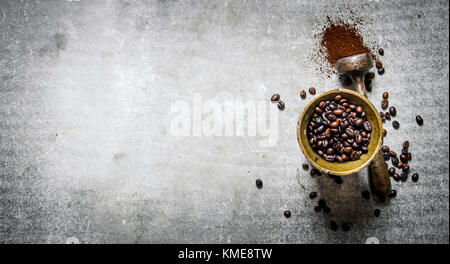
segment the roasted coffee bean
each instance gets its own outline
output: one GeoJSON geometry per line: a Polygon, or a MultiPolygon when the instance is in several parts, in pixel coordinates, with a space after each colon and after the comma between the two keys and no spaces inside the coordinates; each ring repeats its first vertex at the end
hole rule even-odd
{"type": "Polygon", "coordinates": [[[395,156],[391,156],[391,160],[393,165],[396,166],[398,165],[399,161],[399,159],[395,156]]]}
{"type": "Polygon", "coordinates": [[[410,169],[409,165],[404,165],[402,169],[402,171],[408,173],[410,169]]]}
{"type": "Polygon", "coordinates": [[[389,153],[390,153],[390,156],[397,156],[397,153],[391,150],[389,153]]]}
{"type": "Polygon", "coordinates": [[[275,94],[271,97],[271,101],[274,102],[279,100],[280,99],[280,95],[279,94],[275,94]]]}
{"type": "Polygon", "coordinates": [[[396,172],[394,167],[390,167],[388,171],[388,172],[390,176],[394,176],[395,172],[396,172]]]}
{"type": "Polygon", "coordinates": [[[383,56],[384,55],[384,51],[381,47],[378,51],[379,55],[383,56]]]}
{"type": "Polygon", "coordinates": [[[314,87],[310,87],[308,90],[311,95],[315,95],[316,93],[316,89],[314,87]]]}
{"type": "Polygon", "coordinates": [[[334,101],[339,102],[342,98],[342,96],[341,95],[337,95],[336,97],[335,95],[334,101]]]}
{"type": "Polygon", "coordinates": [[[315,212],[318,212],[322,210],[322,207],[318,206],[315,206],[314,209],[315,212]]]}
{"type": "Polygon", "coordinates": [[[383,152],[383,157],[385,161],[386,159],[386,161],[390,159],[390,155],[389,152],[383,152]]]}
{"type": "Polygon", "coordinates": [[[397,168],[403,168],[404,164],[403,162],[399,162],[397,165],[397,168]]]}
{"type": "Polygon", "coordinates": [[[412,176],[412,181],[414,182],[418,182],[419,178],[419,174],[418,173],[414,173],[412,176]]]}
{"type": "Polygon", "coordinates": [[[376,61],[375,65],[377,69],[379,69],[383,67],[382,63],[380,62],[382,61],[376,61]]]}
{"type": "Polygon", "coordinates": [[[395,173],[393,177],[393,178],[395,181],[399,181],[401,178],[401,176],[399,174],[395,173]]]}
{"type": "Polygon", "coordinates": [[[343,232],[344,231],[346,232],[350,230],[350,225],[348,223],[344,222],[342,225],[343,232]]]}
{"type": "Polygon", "coordinates": [[[401,176],[401,181],[404,182],[406,182],[408,177],[408,174],[404,172],[402,174],[401,172],[400,178],[401,176]]]}
{"type": "Polygon", "coordinates": [[[382,151],[385,152],[389,152],[390,150],[391,149],[387,146],[385,145],[381,147],[382,151]]]}
{"type": "Polygon", "coordinates": [[[389,112],[392,117],[395,117],[397,113],[396,108],[393,106],[392,105],[389,109],[389,112]]]}
{"type": "Polygon", "coordinates": [[[333,155],[330,155],[326,156],[325,160],[329,162],[333,162],[335,160],[335,156],[333,155]]]}
{"type": "Polygon", "coordinates": [[[388,92],[384,92],[382,95],[383,100],[384,99],[388,99],[389,95],[389,93],[388,92]]]}
{"type": "Polygon", "coordinates": [[[408,158],[407,155],[403,154],[400,155],[400,159],[403,163],[407,163],[408,162],[408,158]]]}
{"type": "Polygon", "coordinates": [[[282,100],[278,100],[277,105],[279,109],[280,110],[284,110],[285,108],[285,104],[282,100]]]}
{"type": "Polygon", "coordinates": [[[409,147],[409,140],[408,142],[407,140],[403,142],[402,146],[404,149],[408,149],[409,147]]]}
{"type": "Polygon", "coordinates": [[[378,73],[379,75],[383,75],[385,73],[385,69],[383,67],[378,69],[378,73]]]}
{"type": "Polygon", "coordinates": [[[379,209],[375,209],[374,211],[374,215],[375,217],[379,217],[381,212],[379,209]]]}
{"type": "Polygon", "coordinates": [[[400,123],[397,121],[393,121],[392,124],[394,128],[394,129],[398,129],[400,127],[400,123]]]}
{"type": "Polygon", "coordinates": [[[401,153],[405,155],[407,155],[408,151],[408,149],[404,148],[402,148],[401,153]]]}
{"type": "Polygon", "coordinates": [[[322,199],[318,201],[318,206],[320,206],[322,208],[326,207],[326,203],[325,200],[322,199]]]}
{"type": "Polygon", "coordinates": [[[338,176],[337,175],[334,179],[337,184],[342,184],[343,182],[342,178],[338,176]]]}
{"type": "Polygon", "coordinates": [[[302,99],[306,98],[307,95],[305,90],[301,90],[300,92],[300,96],[302,99]]]}
{"type": "Polygon", "coordinates": [[[368,147],[366,146],[361,146],[361,150],[364,154],[368,153],[368,147]]]}
{"type": "Polygon", "coordinates": [[[382,109],[386,109],[389,105],[389,101],[387,100],[382,100],[381,105],[382,109]]]}
{"type": "Polygon", "coordinates": [[[358,118],[353,121],[354,125],[358,127],[362,126],[363,122],[363,119],[359,118],[358,118]]]}
{"type": "Polygon", "coordinates": [[[284,216],[287,218],[291,217],[291,211],[287,210],[285,211],[284,212],[284,216]]]}
{"type": "Polygon", "coordinates": [[[390,199],[391,198],[395,198],[397,195],[397,191],[395,190],[391,190],[389,194],[390,199]]]}
{"type": "Polygon", "coordinates": [[[256,183],[257,188],[261,188],[260,189],[263,187],[263,183],[261,179],[257,179],[256,182],[256,183]]]}
{"type": "Polygon", "coordinates": [[[384,114],[386,120],[391,120],[391,116],[389,112],[386,112],[385,115],[384,114]]]}
{"type": "Polygon", "coordinates": [[[309,198],[311,199],[315,199],[317,196],[317,192],[312,192],[309,194],[309,198]]]}
{"type": "Polygon", "coordinates": [[[307,163],[303,163],[302,166],[303,169],[305,170],[309,170],[309,164],[307,163]]]}
{"type": "Polygon", "coordinates": [[[323,209],[326,214],[327,212],[327,214],[331,212],[331,209],[329,207],[325,206],[323,209]]]}
{"type": "Polygon", "coordinates": [[[361,193],[363,198],[366,199],[370,199],[370,192],[366,190],[365,190],[361,193]]]}
{"type": "Polygon", "coordinates": [[[338,226],[336,222],[335,221],[331,221],[330,223],[330,227],[332,231],[337,231],[338,230],[338,226]]]}
{"type": "Polygon", "coordinates": [[[383,137],[386,137],[387,133],[387,130],[385,129],[383,129],[382,132],[383,137]]]}
{"type": "Polygon", "coordinates": [[[416,121],[419,126],[422,126],[423,124],[423,118],[419,115],[416,116],[416,121]]]}

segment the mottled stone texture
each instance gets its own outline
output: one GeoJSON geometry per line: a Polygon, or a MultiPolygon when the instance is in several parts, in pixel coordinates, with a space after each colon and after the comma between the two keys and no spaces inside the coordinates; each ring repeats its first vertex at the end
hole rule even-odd
{"type": "Polygon", "coordinates": [[[375,237],[382,243],[449,243],[449,32],[448,1],[336,1],[316,0],[294,1],[86,1],[23,1],[0,1],[0,243],[180,243],[364,243],[368,237],[375,237]],[[399,152],[404,139],[410,140],[412,153],[411,170],[420,174],[420,182],[392,183],[399,196],[382,204],[373,199],[368,201],[361,199],[361,191],[368,188],[366,171],[345,178],[340,186],[327,177],[312,178],[300,166],[305,160],[296,142],[296,120],[311,96],[300,100],[299,91],[315,85],[319,93],[340,86],[337,76],[324,74],[319,69],[320,63],[311,58],[317,50],[314,34],[319,33],[328,16],[350,19],[352,12],[363,19],[363,25],[357,26],[368,45],[384,48],[385,75],[376,77],[369,98],[380,109],[381,93],[388,90],[390,105],[397,106],[400,129],[395,131],[389,121],[384,124],[389,134],[384,142],[399,152]],[[233,137],[174,137],[169,130],[173,114],[169,113],[173,101],[184,100],[191,104],[194,93],[199,93],[204,100],[215,99],[268,100],[274,92],[280,93],[287,109],[279,113],[279,138],[275,147],[261,147],[259,136],[233,137]],[[307,197],[312,190],[326,199],[332,210],[331,215],[313,212],[314,202],[307,197]],[[328,226],[331,219],[352,224],[350,232],[332,232],[328,226]],[[421,114],[425,121],[421,128],[414,121],[415,114],[421,114]],[[257,177],[265,181],[262,190],[255,187],[257,177]],[[375,218],[372,213],[375,208],[381,209],[381,217],[375,218]],[[282,215],[287,208],[293,212],[288,220],[282,215]]]}

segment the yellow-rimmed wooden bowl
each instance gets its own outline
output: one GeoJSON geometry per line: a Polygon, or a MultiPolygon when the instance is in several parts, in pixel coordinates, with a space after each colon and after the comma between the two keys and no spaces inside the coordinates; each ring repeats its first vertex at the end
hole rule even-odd
{"type": "Polygon", "coordinates": [[[342,176],[349,175],[360,171],[369,165],[379,152],[382,142],[382,121],[377,110],[367,98],[354,91],[347,89],[336,89],[324,93],[311,100],[303,110],[297,124],[297,137],[298,143],[307,160],[309,161],[311,165],[318,169],[323,173],[342,176]],[[361,159],[354,161],[348,161],[340,163],[336,162],[328,162],[317,154],[312,148],[307,137],[307,127],[316,106],[323,100],[331,100],[338,94],[342,95],[345,98],[351,103],[357,105],[361,105],[366,113],[368,121],[370,122],[372,127],[371,136],[368,147],[368,153],[361,155],[361,159]]]}

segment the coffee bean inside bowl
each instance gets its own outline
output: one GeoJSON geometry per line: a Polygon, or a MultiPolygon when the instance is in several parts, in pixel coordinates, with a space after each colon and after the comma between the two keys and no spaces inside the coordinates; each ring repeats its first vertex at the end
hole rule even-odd
{"type": "Polygon", "coordinates": [[[339,162],[354,161],[360,159],[362,155],[368,153],[368,147],[371,136],[372,126],[367,118],[367,114],[364,110],[363,106],[350,102],[340,94],[329,100],[323,100],[318,103],[314,109],[314,112],[307,126],[307,137],[311,146],[319,156],[329,162],[339,162]]]}

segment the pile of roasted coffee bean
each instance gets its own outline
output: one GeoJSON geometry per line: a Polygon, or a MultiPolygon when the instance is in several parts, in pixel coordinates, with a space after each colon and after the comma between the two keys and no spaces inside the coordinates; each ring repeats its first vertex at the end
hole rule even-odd
{"type": "Polygon", "coordinates": [[[341,95],[337,95],[331,100],[321,101],[315,108],[312,116],[307,128],[307,136],[310,144],[317,154],[329,162],[343,162],[351,160],[354,161],[360,159],[360,156],[368,152],[368,146],[371,135],[372,126],[367,119],[367,115],[362,106],[353,104],[341,95]]]}

